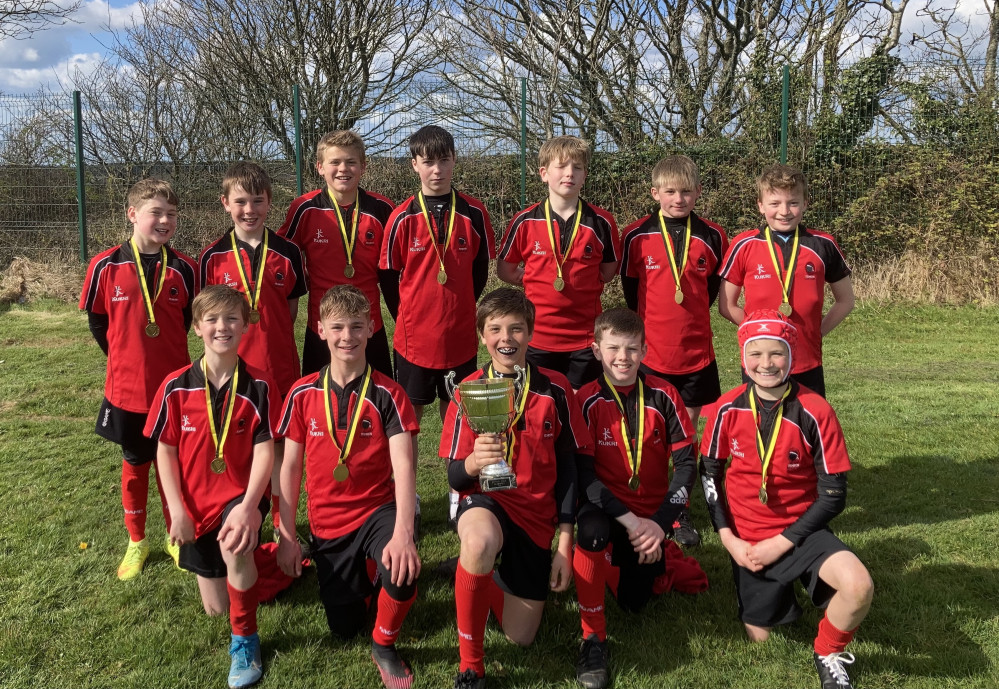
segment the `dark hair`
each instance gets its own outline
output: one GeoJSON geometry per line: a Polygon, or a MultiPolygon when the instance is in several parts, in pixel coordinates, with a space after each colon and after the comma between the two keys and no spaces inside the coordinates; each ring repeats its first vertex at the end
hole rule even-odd
{"type": "Polygon", "coordinates": [[[222,181],[222,195],[227,198],[237,184],[246,192],[257,195],[265,193],[268,199],[272,199],[272,184],[269,175],[259,164],[248,161],[241,161],[232,165],[226,172],[222,181]]]}
{"type": "Polygon", "coordinates": [[[598,315],[594,323],[594,341],[599,344],[604,334],[608,332],[624,336],[640,336],[644,344],[645,338],[645,326],[638,314],[630,309],[622,307],[617,307],[604,312],[598,315]]]}
{"type": "Polygon", "coordinates": [[[494,290],[483,297],[476,310],[476,327],[479,334],[483,333],[486,321],[490,318],[511,315],[523,317],[529,332],[533,333],[535,320],[535,307],[523,291],[510,287],[503,287],[494,290]]]}
{"type": "Polygon", "coordinates": [[[453,136],[447,130],[435,125],[428,125],[421,128],[410,137],[409,142],[411,157],[415,160],[418,155],[430,159],[446,158],[455,155],[455,148],[453,136]]]}

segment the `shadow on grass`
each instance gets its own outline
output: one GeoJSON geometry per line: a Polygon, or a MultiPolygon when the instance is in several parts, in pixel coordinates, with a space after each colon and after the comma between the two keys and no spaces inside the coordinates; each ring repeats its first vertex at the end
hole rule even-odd
{"type": "Polygon", "coordinates": [[[880,644],[880,651],[863,656],[864,672],[889,675],[933,677],[960,679],[988,673],[993,661],[981,642],[992,637],[989,629],[999,612],[999,575],[994,568],[955,563],[940,564],[932,562],[932,548],[924,541],[914,538],[893,538],[869,543],[856,551],[873,574],[876,588],[872,610],[858,633],[857,641],[880,644]]]}
{"type": "Polygon", "coordinates": [[[869,528],[940,523],[999,511],[999,458],[991,457],[972,462],[957,462],[945,455],[897,455],[888,464],[869,467],[855,465],[849,474],[848,508],[854,508],[839,516],[834,523],[834,530],[845,533],[863,531],[869,528]]]}

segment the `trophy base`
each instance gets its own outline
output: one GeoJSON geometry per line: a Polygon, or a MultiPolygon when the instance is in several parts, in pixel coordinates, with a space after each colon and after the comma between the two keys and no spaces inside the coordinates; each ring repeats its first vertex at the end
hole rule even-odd
{"type": "Polygon", "coordinates": [[[480,487],[483,492],[488,492],[502,490],[514,489],[517,487],[516,476],[512,473],[490,476],[482,475],[479,476],[480,487]]]}

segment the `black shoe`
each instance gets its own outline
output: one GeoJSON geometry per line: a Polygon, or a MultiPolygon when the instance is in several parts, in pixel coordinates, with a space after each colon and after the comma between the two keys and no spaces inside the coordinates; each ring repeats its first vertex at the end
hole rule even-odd
{"type": "Polygon", "coordinates": [[[383,685],[388,689],[411,689],[413,682],[413,672],[408,663],[400,657],[395,645],[385,646],[373,641],[371,648],[371,657],[379,671],[383,685]]]}
{"type": "Polygon", "coordinates": [[[854,689],[852,685],[845,666],[855,662],[855,658],[851,653],[841,652],[821,656],[814,652],[814,661],[821,683],[822,689],[854,689]]]}
{"type": "Polygon", "coordinates": [[[608,684],[609,679],[608,662],[609,655],[606,641],[599,641],[596,634],[592,634],[581,642],[577,663],[577,679],[580,684],[587,689],[604,689],[608,684]]]}
{"type": "Polygon", "coordinates": [[[478,676],[474,670],[470,668],[456,676],[453,687],[456,689],[485,689],[485,676],[478,676]]]}
{"type": "Polygon", "coordinates": [[[701,540],[699,534],[692,524],[689,512],[689,509],[685,508],[681,510],[673,524],[673,539],[679,544],[686,547],[693,547],[699,545],[701,540]]]}

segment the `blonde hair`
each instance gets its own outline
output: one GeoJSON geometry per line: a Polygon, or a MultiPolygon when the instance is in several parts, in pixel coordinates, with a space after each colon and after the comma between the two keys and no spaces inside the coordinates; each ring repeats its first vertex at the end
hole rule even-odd
{"type": "Polygon", "coordinates": [[[660,160],[654,167],[651,174],[653,187],[660,188],[669,185],[674,185],[695,189],[700,186],[699,172],[698,167],[692,159],[683,155],[671,155],[660,160]]]}
{"type": "Polygon", "coordinates": [[[138,208],[143,202],[151,200],[157,197],[162,197],[169,204],[175,206],[179,206],[179,199],[169,182],[163,180],[152,178],[137,181],[130,189],[127,195],[127,201],[128,207],[138,208]]]}
{"type": "Polygon", "coordinates": [[[548,167],[551,163],[570,162],[581,164],[587,170],[591,157],[591,150],[588,142],[581,138],[574,136],[560,136],[546,140],[542,145],[538,154],[538,160],[539,168],[548,167]]]}
{"type": "Polygon", "coordinates": [[[270,177],[264,168],[255,162],[247,161],[241,161],[232,165],[226,172],[222,181],[222,195],[227,198],[236,186],[241,187],[245,192],[256,195],[265,194],[268,199],[272,199],[272,185],[270,177]]]}
{"type": "Polygon", "coordinates": [[[331,148],[337,147],[350,150],[357,153],[362,163],[366,161],[366,155],[365,146],[362,137],[354,131],[348,130],[337,130],[326,134],[321,137],[316,146],[316,159],[317,163],[322,163],[326,152],[331,148]]]}
{"type": "Polygon", "coordinates": [[[765,168],[755,180],[758,196],[758,200],[762,200],[763,194],[770,190],[785,190],[792,191],[798,189],[802,191],[803,197],[807,202],[808,196],[808,191],[806,178],[798,168],[781,164],[776,164],[765,168]]]}
{"type": "Polygon", "coordinates": [[[370,318],[370,302],[360,289],[352,285],[334,285],[324,294],[321,300],[319,310],[320,319],[324,321],[332,317],[345,317],[362,316],[366,318],[370,318]]]}
{"type": "Polygon", "coordinates": [[[242,293],[226,285],[216,284],[204,287],[194,299],[192,303],[192,314],[194,322],[200,322],[205,313],[217,313],[233,311],[239,311],[245,324],[248,320],[250,310],[248,302],[242,293]]]}

